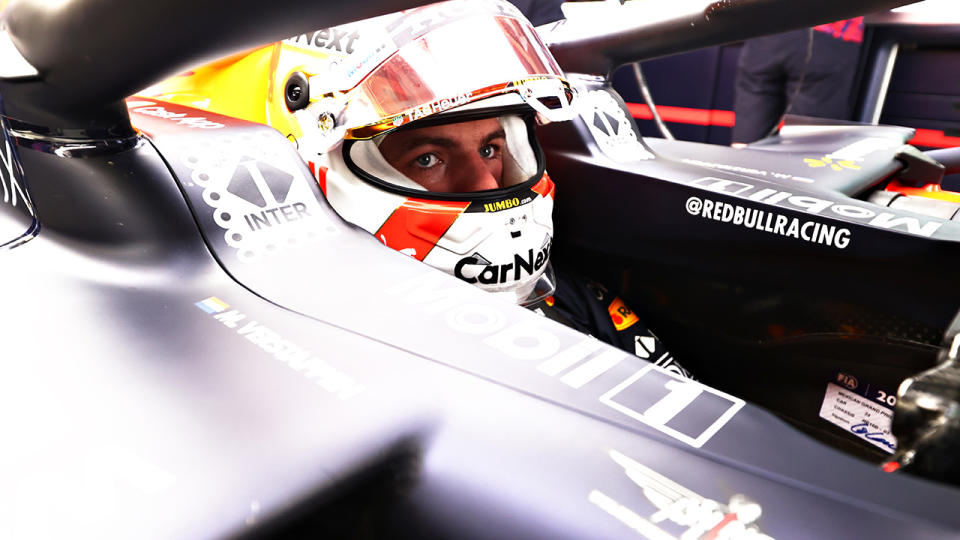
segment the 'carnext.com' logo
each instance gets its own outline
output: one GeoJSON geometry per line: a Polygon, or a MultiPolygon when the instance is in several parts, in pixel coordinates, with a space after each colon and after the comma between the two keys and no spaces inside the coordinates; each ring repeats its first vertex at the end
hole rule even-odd
{"type": "Polygon", "coordinates": [[[209,314],[219,313],[227,309],[230,306],[218,298],[212,296],[195,303],[195,306],[209,314]]]}

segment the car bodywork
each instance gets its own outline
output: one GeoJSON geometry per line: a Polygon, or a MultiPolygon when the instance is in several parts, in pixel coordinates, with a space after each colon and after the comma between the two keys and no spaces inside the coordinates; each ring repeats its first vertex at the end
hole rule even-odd
{"type": "MultiPolygon", "coordinates": [[[[957,304],[954,290],[938,286],[877,296],[853,283],[869,269],[883,277],[931,261],[952,261],[957,224],[947,220],[900,212],[871,223],[885,212],[845,191],[827,173],[787,192],[780,181],[742,174],[747,167],[698,149],[694,157],[622,136],[634,130],[617,97],[597,75],[620,61],[618,54],[571,58],[560,28],[554,29],[555,51],[591,105],[578,121],[548,126],[540,133],[558,189],[558,257],[623,282],[632,304],[710,385],[676,379],[644,361],[486,294],[384,247],[368,234],[342,221],[325,202],[312,173],[283,132],[254,121],[172,102],[122,98],[195,58],[180,44],[156,44],[163,59],[147,69],[120,54],[120,80],[60,97],[56,87],[82,75],[43,56],[59,44],[30,49],[36,4],[20,2],[4,15],[10,37],[36,74],[6,72],[3,82],[3,206],[4,355],[2,391],[8,442],[0,454],[6,485],[0,494],[8,513],[0,532],[11,537],[195,537],[315,533],[331,536],[548,537],[952,537],[958,528],[957,489],[917,477],[893,474],[828,447],[745,398],[803,425],[838,369],[885,387],[934,364],[957,304]],[[844,246],[734,225],[706,200],[847,230],[844,246]],[[926,331],[919,340],[868,332],[841,332],[832,302],[861,314],[898,314],[926,331]],[[787,312],[809,313],[830,331],[794,325],[776,318],[787,312]],[[799,264],[809,287],[789,278],[799,264]]],[[[234,2],[237,15],[191,44],[210,55],[388,10],[386,6],[314,7],[312,24],[253,2],[234,2]]],[[[865,138],[893,142],[857,161],[866,184],[900,169],[893,157],[908,133],[894,128],[852,128],[826,139],[792,140],[801,161],[865,138]]],[[[108,20],[125,14],[104,12],[105,2],[70,2],[47,21],[108,20]]],[[[722,5],[676,17],[682,27],[691,16],[709,28],[725,28],[722,5]]],[[[730,14],[765,16],[777,2],[733,2],[730,14]]],[[[599,39],[599,50],[624,51],[624,58],[660,53],[599,39]]],[[[850,438],[848,451],[876,457],[875,447],[850,438]]],[[[755,168],[773,149],[739,153],[755,168]]],[[[695,47],[713,39],[693,36],[675,46],[695,47]]],[[[113,40],[92,36],[92,51],[113,40]]],[[[770,171],[797,176],[778,162],[770,171]]],[[[120,32],[144,31],[145,21],[120,32]]]]}

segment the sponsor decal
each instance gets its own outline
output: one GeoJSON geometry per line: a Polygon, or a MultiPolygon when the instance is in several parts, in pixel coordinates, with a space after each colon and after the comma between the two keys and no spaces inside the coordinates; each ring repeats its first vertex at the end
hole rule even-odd
{"type": "Polygon", "coordinates": [[[394,125],[401,125],[405,123],[412,122],[421,118],[444,111],[457,106],[463,105],[469,102],[470,98],[470,94],[463,94],[448,98],[444,98],[421,106],[413,109],[394,119],[394,125]]]}
{"type": "Polygon", "coordinates": [[[786,236],[814,243],[845,249],[851,241],[851,233],[849,229],[821,223],[816,221],[808,221],[789,217],[771,212],[713,200],[690,197],[686,202],[686,210],[691,215],[775,234],[786,236]]]}
{"type": "Polygon", "coordinates": [[[226,126],[221,123],[208,120],[204,117],[195,116],[191,116],[186,113],[178,113],[167,110],[164,106],[159,105],[152,102],[128,102],[127,105],[130,111],[138,114],[156,117],[170,120],[179,125],[196,129],[220,129],[226,126]]]}
{"type": "Polygon", "coordinates": [[[806,183],[815,183],[813,179],[790,174],[771,171],[755,169],[747,167],[709,162],[693,159],[685,158],[681,160],[683,163],[732,172],[756,176],[790,180],[806,183]]]}
{"type": "Polygon", "coordinates": [[[482,284],[501,284],[519,280],[533,275],[543,267],[549,259],[550,251],[550,241],[535,253],[533,248],[528,249],[527,254],[514,254],[513,262],[498,265],[491,262],[477,252],[470,256],[460,259],[454,267],[454,275],[465,282],[473,284],[478,282],[482,284]],[[483,267],[478,273],[474,270],[467,273],[466,268],[473,269],[478,266],[483,267]]]}
{"type": "Polygon", "coordinates": [[[602,90],[594,90],[580,94],[580,116],[588,127],[594,139],[602,152],[615,161],[624,162],[651,159],[655,156],[644,147],[633,128],[632,121],[624,111],[619,102],[607,92],[602,90]]]}
{"type": "Polygon", "coordinates": [[[758,503],[741,494],[734,494],[726,504],[705,497],[641,464],[616,450],[610,449],[609,456],[616,464],[622,467],[625,475],[640,488],[652,507],[646,510],[633,509],[617,501],[600,490],[592,490],[588,495],[589,501],[640,534],[648,538],[660,540],[698,539],[705,540],[773,540],[769,535],[763,534],[756,523],[762,515],[762,508],[758,503]]]}
{"type": "Polygon", "coordinates": [[[749,200],[771,204],[815,214],[861,222],[872,226],[909,233],[920,236],[931,237],[943,224],[936,221],[926,221],[910,216],[902,216],[889,212],[878,212],[870,208],[854,204],[840,203],[807,195],[800,195],[772,188],[759,188],[752,184],[739,181],[709,177],[703,177],[694,180],[688,184],[716,192],[743,197],[749,200]]]}
{"type": "MultiPolygon", "coordinates": [[[[350,88],[355,84],[351,82],[359,75],[365,75],[364,67],[371,64],[378,64],[396,51],[396,47],[391,47],[390,44],[384,42],[379,44],[361,58],[355,59],[349,59],[349,63],[345,65],[341,64],[343,67],[345,79],[350,88]]],[[[344,63],[348,62],[345,59],[344,63]]]]}
{"type": "Polygon", "coordinates": [[[839,371],[828,384],[819,414],[821,418],[835,425],[861,439],[889,453],[896,451],[897,442],[891,431],[893,413],[897,400],[896,394],[871,384],[862,382],[854,376],[839,371]]]}
{"type": "Polygon", "coordinates": [[[855,170],[861,170],[859,163],[863,162],[866,157],[875,152],[898,148],[903,145],[900,141],[877,137],[862,139],[824,156],[817,158],[805,158],[803,162],[812,168],[819,168],[828,167],[834,171],[855,170]]]}
{"type": "Polygon", "coordinates": [[[286,200],[295,177],[291,174],[264,162],[259,162],[245,155],[241,160],[226,188],[228,192],[264,210],[249,213],[242,215],[250,231],[254,232],[267,227],[271,227],[310,217],[311,215],[305,203],[297,202],[290,204],[283,204],[286,200]],[[279,205],[272,205],[267,202],[268,198],[279,205]]]}
{"type": "MultiPolygon", "coordinates": [[[[605,405],[633,420],[652,427],[687,444],[701,447],[726,424],[745,403],[741,400],[672,373],[670,369],[647,363],[624,379],[622,372],[613,369],[633,357],[624,351],[605,344],[592,337],[569,331],[539,317],[512,324],[503,310],[481,289],[450,282],[448,276],[431,272],[422,274],[386,289],[387,294],[406,304],[417,307],[424,313],[440,317],[448,328],[458,333],[479,337],[482,344],[511,359],[534,363],[539,372],[570,388],[580,389],[585,387],[605,405]]],[[[670,354],[664,354],[660,360],[666,362],[670,354]]]]}
{"type": "Polygon", "coordinates": [[[818,159],[814,158],[805,158],[804,161],[810,168],[817,168],[828,167],[835,171],[850,170],[859,170],[862,168],[854,162],[849,160],[839,160],[835,161],[827,155],[818,159]]]}
{"type": "Polygon", "coordinates": [[[224,229],[224,243],[236,249],[237,257],[244,262],[257,260],[267,255],[313,243],[326,235],[338,234],[339,230],[325,216],[315,193],[314,182],[286,140],[267,130],[234,132],[230,131],[214,137],[204,136],[179,138],[179,163],[189,169],[189,181],[184,182],[186,190],[201,188],[201,200],[212,209],[214,223],[224,229]]]}
{"type": "MultiPolygon", "coordinates": [[[[495,212],[510,209],[519,206],[523,203],[519,198],[515,197],[513,198],[507,199],[490,203],[484,203],[483,208],[485,212],[495,212]]],[[[529,202],[529,198],[524,201],[525,202],[529,202]]]]}
{"type": "Polygon", "coordinates": [[[656,350],[657,346],[657,339],[651,335],[638,335],[634,337],[635,345],[635,353],[639,358],[649,359],[656,350]]]}
{"type": "Polygon", "coordinates": [[[280,225],[310,216],[305,204],[300,202],[289,205],[285,205],[265,210],[258,213],[252,213],[244,216],[250,231],[257,231],[265,227],[271,227],[275,225],[280,225]]]}
{"type": "Polygon", "coordinates": [[[639,321],[639,319],[631,309],[625,305],[623,301],[619,297],[615,297],[608,308],[608,312],[617,331],[623,331],[639,321]]]}
{"type": "Polygon", "coordinates": [[[307,47],[322,50],[334,51],[350,54],[354,53],[354,44],[359,40],[360,36],[359,32],[353,31],[349,28],[338,27],[334,27],[315,31],[311,34],[304,34],[283,40],[288,44],[307,47]]]}
{"type": "Polygon", "coordinates": [[[35,216],[32,203],[21,183],[20,166],[10,141],[5,122],[0,125],[2,132],[2,146],[0,146],[0,189],[2,189],[2,202],[15,207],[21,206],[27,209],[31,216],[35,216]]]}
{"type": "Polygon", "coordinates": [[[211,296],[193,304],[210,315],[225,327],[230,328],[269,355],[313,382],[319,387],[343,400],[350,399],[363,392],[365,388],[350,376],[297,344],[284,338],[277,332],[254,320],[248,320],[247,315],[236,309],[230,309],[228,304],[216,297],[211,296]]]}

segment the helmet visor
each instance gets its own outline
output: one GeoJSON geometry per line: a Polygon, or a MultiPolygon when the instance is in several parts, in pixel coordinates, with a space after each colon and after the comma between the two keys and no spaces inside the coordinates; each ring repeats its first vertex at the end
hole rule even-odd
{"type": "Polygon", "coordinates": [[[528,104],[550,120],[564,120],[572,116],[572,93],[555,61],[532,27],[526,22],[507,16],[483,16],[455,20],[403,45],[344,96],[346,104],[336,124],[346,127],[345,139],[370,138],[410,122],[485,98],[514,91],[528,104]]]}

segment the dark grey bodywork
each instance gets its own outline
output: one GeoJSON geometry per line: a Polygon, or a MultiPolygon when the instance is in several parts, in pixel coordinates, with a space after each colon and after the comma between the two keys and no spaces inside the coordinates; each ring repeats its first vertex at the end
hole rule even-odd
{"type": "MultiPolygon", "coordinates": [[[[828,447],[757,406],[703,385],[673,379],[650,364],[518,307],[507,305],[383,246],[368,234],[342,221],[327,205],[313,177],[284,137],[270,128],[183,109],[224,127],[200,131],[174,121],[131,113],[133,124],[146,133],[91,137],[95,130],[111,131],[117,108],[91,122],[84,114],[33,116],[9,81],[0,85],[4,103],[4,193],[0,214],[3,284],[1,397],[4,406],[0,537],[168,537],[273,536],[491,538],[731,537],[818,538],[950,538],[960,530],[957,489],[924,479],[883,473],[875,466],[828,447]],[[240,219],[256,211],[271,225],[257,228],[240,219]],[[33,129],[51,117],[58,136],[33,129]],[[87,125],[87,139],[65,137],[87,125]]],[[[666,154],[633,163],[614,163],[601,153],[583,120],[570,125],[581,141],[550,147],[551,133],[543,133],[558,189],[577,190],[579,171],[593,163],[596,180],[650,178],[646,188],[661,187],[664,206],[695,194],[729,197],[692,184],[703,177],[742,181],[750,177],[691,164],[666,154]]],[[[895,245],[955,244],[958,225],[942,220],[933,239],[880,230],[895,245]]],[[[278,22],[276,39],[300,31],[278,22]]],[[[583,217],[560,213],[561,228],[583,217]]],[[[600,230],[569,237],[571,247],[600,230]]],[[[935,356],[936,345],[920,343],[917,349],[935,356]]],[[[865,238],[872,228],[847,220],[865,238]]],[[[941,323],[938,310],[928,326],[941,323]]]]}

